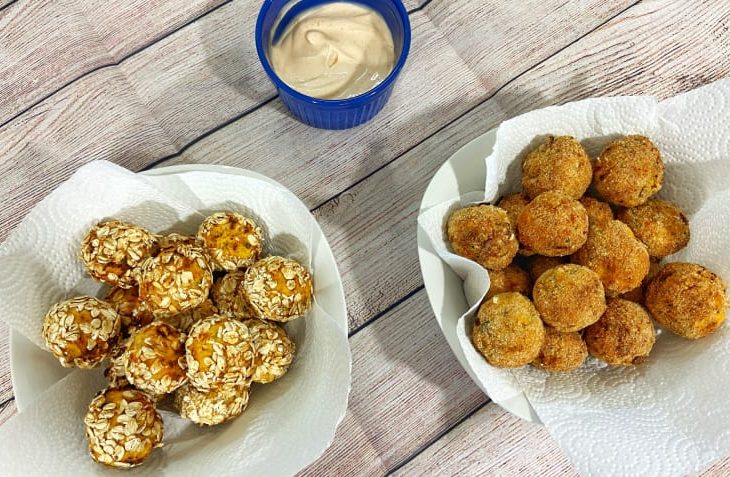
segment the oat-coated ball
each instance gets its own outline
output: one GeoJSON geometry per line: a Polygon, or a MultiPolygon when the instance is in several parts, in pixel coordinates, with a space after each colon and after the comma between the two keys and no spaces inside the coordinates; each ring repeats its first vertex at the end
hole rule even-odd
{"type": "Polygon", "coordinates": [[[517,219],[524,208],[529,204],[530,200],[526,194],[519,192],[506,195],[498,202],[497,206],[506,211],[513,228],[516,228],[517,223],[517,219]]]}
{"type": "Polygon", "coordinates": [[[283,328],[273,323],[257,319],[250,319],[243,323],[248,327],[253,339],[255,352],[253,382],[265,384],[272,382],[282,377],[288,370],[293,360],[296,349],[295,345],[283,328]]]}
{"type": "Polygon", "coordinates": [[[124,353],[126,349],[126,341],[120,341],[112,350],[109,355],[109,363],[104,371],[104,375],[109,382],[110,387],[129,387],[130,384],[126,377],[126,371],[124,361],[124,353]]]}
{"type": "Polygon", "coordinates": [[[563,264],[567,262],[565,257],[547,257],[540,255],[533,255],[527,259],[527,268],[534,283],[545,271],[563,264]]]}
{"type": "Polygon", "coordinates": [[[517,265],[512,264],[501,270],[489,270],[490,286],[485,299],[489,299],[493,296],[506,292],[517,292],[527,296],[530,295],[532,283],[529,274],[517,265]]]}
{"type": "Polygon", "coordinates": [[[240,214],[229,212],[220,212],[207,217],[200,226],[196,237],[210,256],[216,270],[222,270],[231,271],[252,265],[260,256],[263,244],[263,234],[261,228],[251,219],[240,214]]]}
{"type": "Polygon", "coordinates": [[[171,234],[157,236],[158,245],[160,249],[172,247],[179,245],[186,245],[190,246],[199,247],[196,237],[192,236],[175,233],[169,233],[171,234]]]}
{"type": "Polygon", "coordinates": [[[583,205],[587,212],[589,220],[589,224],[604,224],[614,219],[614,214],[609,204],[589,196],[585,196],[578,201],[583,205]]]}
{"type": "Polygon", "coordinates": [[[207,298],[201,304],[196,307],[175,315],[161,318],[160,320],[172,326],[181,332],[186,333],[189,331],[192,325],[203,319],[210,317],[219,313],[218,309],[214,304],[211,299],[207,298]]]}
{"type": "Polygon", "coordinates": [[[588,216],[584,207],[577,201],[559,191],[550,191],[542,194],[535,198],[523,211],[518,218],[517,234],[520,243],[527,251],[546,256],[565,256],[574,253],[586,242],[588,231],[588,216]]]}
{"type": "Polygon", "coordinates": [[[255,314],[259,318],[281,322],[287,322],[305,315],[311,308],[313,301],[313,285],[309,272],[300,264],[294,260],[282,257],[273,256],[259,260],[246,271],[244,281],[244,291],[255,314]]]}
{"type": "Polygon", "coordinates": [[[654,258],[659,259],[675,253],[686,246],[690,238],[689,222],[682,210],[673,204],[662,200],[650,199],[645,203],[636,207],[621,210],[618,214],[618,220],[628,225],[636,237],[646,245],[650,256],[654,258]]]}
{"type": "Polygon", "coordinates": [[[89,409],[84,419],[91,457],[97,462],[113,467],[128,468],[142,464],[155,448],[162,446],[163,430],[163,420],[156,410],[153,400],[144,392],[128,388],[109,388],[96,396],[90,404],[89,409]]]}
{"type": "Polygon", "coordinates": [[[254,369],[255,350],[253,346],[253,338],[247,326],[233,318],[219,315],[215,315],[193,324],[185,344],[186,352],[187,374],[191,385],[201,391],[206,391],[220,388],[226,386],[241,386],[250,382],[254,369]]]}
{"type": "Polygon", "coordinates": [[[719,276],[702,266],[690,263],[670,263],[663,267],[647,286],[645,297],[645,303],[654,319],[662,326],[680,336],[690,339],[702,338],[716,331],[725,320],[727,303],[726,296],[727,286],[719,276]]]}
{"type": "Polygon", "coordinates": [[[156,318],[161,318],[174,315],[199,306],[208,296],[213,279],[212,268],[207,256],[202,249],[185,245],[178,245],[161,250],[158,255],[147,260],[143,263],[140,274],[139,293],[140,299],[156,318]]]}
{"type": "Polygon", "coordinates": [[[532,363],[532,365],[551,372],[566,372],[579,368],[585,361],[588,355],[587,347],[580,333],[576,332],[560,332],[549,326],[546,329],[545,340],[538,356],[532,363]]]}
{"type": "Polygon", "coordinates": [[[522,166],[522,183],[525,193],[532,199],[547,191],[560,191],[574,199],[578,199],[584,194],[591,183],[593,172],[591,162],[586,152],[582,146],[575,138],[568,136],[548,136],[543,143],[525,157],[522,166]]]}
{"type": "Polygon", "coordinates": [[[606,305],[604,288],[597,274],[586,267],[573,264],[565,264],[550,269],[543,273],[535,283],[533,290],[533,302],[543,321],[557,330],[564,332],[578,331],[596,322],[601,316],[605,310],[606,305]]]}
{"type": "Polygon", "coordinates": [[[127,343],[123,358],[127,380],[134,386],[153,395],[170,393],[186,382],[186,364],[185,359],[184,336],[177,329],[163,322],[157,321],[141,328],[132,334],[127,343]]]}
{"type": "Polygon", "coordinates": [[[627,366],[642,363],[649,355],[656,339],[656,334],[653,323],[645,309],[640,304],[617,298],[608,298],[606,311],[597,322],[585,329],[584,337],[589,353],[610,365],[619,366],[627,366]]]}
{"type": "Polygon", "coordinates": [[[125,288],[130,288],[136,285],[135,274],[135,269],[141,265],[142,261],[155,253],[157,245],[154,235],[143,228],[116,220],[107,220],[99,223],[90,229],[83,240],[79,256],[89,274],[94,278],[110,285],[125,288]]]}
{"type": "Polygon", "coordinates": [[[229,386],[207,391],[198,390],[188,384],[184,385],[175,392],[174,400],[175,406],[180,412],[181,417],[201,425],[217,425],[237,417],[242,414],[246,407],[249,399],[250,383],[245,383],[241,385],[229,386]]]}
{"type": "Polygon", "coordinates": [[[641,285],[649,270],[650,260],[645,245],[636,239],[628,227],[617,219],[602,225],[591,225],[586,243],[579,251],[572,256],[572,261],[591,269],[601,278],[607,296],[615,296],[627,292],[641,285]]]}
{"type": "Polygon", "coordinates": [[[214,302],[222,314],[227,314],[240,319],[250,318],[258,315],[257,314],[250,303],[244,290],[245,272],[241,271],[236,271],[228,273],[214,282],[211,293],[214,302]]]}
{"type": "Polygon", "coordinates": [[[530,363],[537,357],[544,341],[545,330],[539,314],[529,299],[519,293],[507,292],[493,297],[482,304],[476,317],[472,332],[472,341],[477,349],[491,365],[503,368],[518,368],[530,363]]]}
{"type": "Polygon", "coordinates": [[[506,211],[497,207],[488,205],[480,205],[467,207],[454,211],[448,219],[447,228],[447,236],[453,250],[457,254],[477,262],[486,269],[495,270],[502,269],[509,265],[517,253],[519,246],[518,242],[506,211]]]}
{"type": "Polygon", "coordinates": [[[97,366],[109,355],[116,344],[120,334],[121,324],[121,318],[112,305],[93,297],[81,296],[64,301],[53,305],[44,318],[42,333],[46,345],[51,353],[57,358],[64,367],[93,368],[97,366]]]}
{"type": "Polygon", "coordinates": [[[128,329],[140,327],[150,323],[154,320],[154,316],[140,300],[138,287],[124,289],[117,287],[110,289],[105,298],[107,302],[114,306],[121,317],[122,323],[122,331],[126,334],[128,329]]]}
{"type": "Polygon", "coordinates": [[[661,189],[664,173],[664,165],[659,151],[648,137],[637,135],[630,135],[612,142],[605,148],[595,162],[593,183],[596,190],[605,200],[612,204],[627,207],[634,207],[642,204],[661,189]]]}

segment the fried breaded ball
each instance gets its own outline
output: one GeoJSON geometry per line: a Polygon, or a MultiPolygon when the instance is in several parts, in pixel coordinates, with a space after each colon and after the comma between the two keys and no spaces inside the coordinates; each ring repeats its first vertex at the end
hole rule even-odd
{"type": "Polygon", "coordinates": [[[243,287],[247,298],[256,317],[281,322],[287,322],[303,316],[311,309],[313,302],[313,284],[309,273],[304,266],[292,259],[281,257],[273,256],[259,260],[245,272],[243,287]]]}
{"type": "Polygon", "coordinates": [[[524,208],[529,204],[530,200],[526,194],[519,192],[506,195],[498,202],[497,207],[498,207],[506,211],[511,224],[515,229],[517,225],[517,219],[524,208]]]}
{"type": "Polygon", "coordinates": [[[641,285],[631,290],[618,296],[621,298],[641,304],[644,304],[644,295],[645,289],[648,284],[651,280],[662,267],[656,262],[651,261],[650,264],[649,272],[642,282],[641,285]]]}
{"type": "Polygon", "coordinates": [[[520,243],[527,251],[546,256],[565,256],[574,253],[586,242],[588,231],[588,216],[584,207],[577,201],[559,191],[549,191],[538,196],[525,208],[518,218],[517,234],[520,243]]]}
{"type": "Polygon", "coordinates": [[[245,320],[244,324],[248,327],[253,339],[255,352],[253,382],[265,384],[272,382],[282,377],[288,370],[293,360],[296,349],[295,345],[283,328],[273,323],[257,319],[245,320]]]}
{"type": "Polygon", "coordinates": [[[141,328],[132,334],[127,343],[124,355],[124,363],[127,380],[138,389],[154,394],[163,394],[172,392],[186,382],[186,364],[185,359],[184,336],[177,329],[163,322],[157,321],[141,328]]]}
{"type": "Polygon", "coordinates": [[[545,329],[538,313],[531,301],[520,293],[508,292],[493,297],[482,304],[478,311],[472,331],[472,341],[477,349],[491,365],[503,368],[518,368],[530,363],[538,356],[545,337],[545,329]]]}
{"type": "Polygon", "coordinates": [[[650,199],[645,203],[636,207],[620,210],[617,219],[627,224],[637,238],[645,244],[651,257],[660,259],[677,252],[686,246],[690,238],[689,222],[685,215],[680,208],[666,201],[655,199],[650,199]]]}
{"type": "Polygon", "coordinates": [[[241,385],[224,387],[207,391],[200,391],[189,385],[184,385],[175,392],[174,403],[180,414],[184,418],[201,425],[218,425],[241,415],[246,408],[249,398],[250,383],[245,383],[241,385]]]}
{"type": "Polygon", "coordinates": [[[580,333],[576,332],[560,332],[551,327],[547,326],[546,329],[545,340],[538,356],[532,363],[532,365],[551,372],[566,372],[579,368],[585,361],[588,355],[587,347],[580,333]]]}
{"type": "Polygon", "coordinates": [[[210,317],[219,313],[218,309],[210,299],[206,299],[201,304],[196,307],[175,315],[161,318],[160,320],[172,326],[181,332],[186,333],[189,331],[192,325],[203,319],[210,317]]]}
{"type": "Polygon", "coordinates": [[[580,199],[580,203],[583,205],[587,212],[589,220],[589,224],[604,224],[614,219],[614,215],[610,205],[592,197],[586,196],[580,199]]]}
{"type": "Polygon", "coordinates": [[[659,151],[648,137],[637,135],[630,135],[612,142],[604,149],[595,162],[593,184],[600,196],[612,204],[627,207],[634,207],[645,203],[650,197],[661,189],[664,173],[664,165],[659,151]]]}
{"type": "Polygon", "coordinates": [[[121,318],[112,305],[93,297],[83,296],[70,299],[53,305],[44,318],[42,333],[47,348],[60,362],[65,367],[92,368],[96,367],[109,355],[116,344],[119,337],[121,325],[121,318]]]}
{"type": "Polygon", "coordinates": [[[543,273],[535,283],[533,290],[533,302],[543,321],[557,330],[563,332],[578,331],[596,322],[606,309],[604,288],[597,274],[588,268],[583,266],[572,264],[565,264],[550,269],[543,273]]]}
{"type": "Polygon", "coordinates": [[[560,265],[566,263],[565,257],[547,257],[540,255],[535,255],[528,258],[527,263],[527,268],[534,283],[545,271],[560,265]]]}
{"type": "Polygon", "coordinates": [[[598,322],[585,329],[584,337],[589,353],[610,365],[619,366],[626,366],[638,364],[646,360],[651,351],[656,339],[656,334],[654,326],[646,310],[640,304],[617,298],[608,298],[606,310],[598,322]]]}
{"type": "Polygon", "coordinates": [[[122,323],[122,329],[125,335],[130,327],[135,328],[143,326],[152,322],[155,318],[152,314],[142,302],[139,297],[138,287],[125,289],[114,287],[106,295],[105,300],[114,306],[121,317],[122,323]]]}
{"type": "Polygon", "coordinates": [[[507,292],[517,292],[527,296],[530,294],[532,284],[529,274],[517,265],[512,264],[501,270],[489,270],[490,286],[485,299],[489,299],[495,295],[507,292]]]}
{"type": "Polygon", "coordinates": [[[706,268],[693,263],[670,263],[663,267],[647,286],[645,302],[651,314],[658,323],[679,336],[690,339],[702,338],[716,331],[725,320],[727,303],[726,296],[726,284],[720,277],[706,268]]]}
{"type": "Polygon", "coordinates": [[[255,351],[253,344],[253,338],[248,328],[241,322],[232,318],[219,315],[214,315],[193,325],[185,343],[186,352],[187,372],[190,383],[199,390],[204,391],[212,390],[225,386],[240,386],[249,382],[254,371],[253,367],[255,351]]]}
{"type": "Polygon", "coordinates": [[[572,262],[588,267],[600,277],[607,295],[614,296],[630,291],[640,285],[647,274],[649,269],[649,256],[645,246],[635,238],[629,227],[617,220],[613,220],[603,225],[591,225],[585,246],[572,256],[572,262]]]}
{"type": "Polygon", "coordinates": [[[115,220],[101,221],[89,230],[83,240],[79,256],[89,274],[94,278],[110,285],[125,288],[130,288],[136,285],[135,270],[148,257],[155,253],[157,246],[156,240],[153,234],[141,227],[115,220]]]}
{"type": "Polygon", "coordinates": [[[212,260],[216,270],[232,271],[252,265],[260,256],[263,244],[263,234],[261,228],[251,219],[240,214],[229,212],[220,212],[207,217],[200,226],[197,235],[198,241],[202,244],[212,260]]]}
{"type": "Polygon", "coordinates": [[[241,271],[235,271],[228,273],[214,282],[211,292],[214,302],[222,314],[228,314],[239,319],[251,318],[257,315],[249,301],[244,289],[245,272],[241,271]]]}
{"type": "Polygon", "coordinates": [[[591,183],[593,172],[591,162],[586,152],[582,146],[575,138],[568,136],[548,136],[543,143],[525,157],[522,166],[522,183],[525,193],[532,199],[547,191],[560,191],[574,199],[578,199],[584,194],[591,183]]]}
{"type": "Polygon", "coordinates": [[[163,419],[156,410],[154,401],[145,393],[134,389],[110,388],[98,394],[89,405],[89,409],[84,419],[91,457],[97,462],[113,467],[128,468],[142,464],[154,449],[162,445],[163,431],[163,419]]]}
{"type": "Polygon", "coordinates": [[[154,257],[146,260],[143,264],[141,270],[139,288],[139,297],[156,318],[161,318],[174,315],[199,306],[208,296],[213,279],[212,268],[208,258],[202,249],[185,245],[178,245],[163,249],[154,257]]]}
{"type": "Polygon", "coordinates": [[[448,239],[455,253],[478,263],[486,269],[497,270],[508,266],[517,253],[519,246],[518,242],[506,211],[497,207],[488,205],[480,205],[467,207],[454,211],[448,219],[447,228],[448,239]]]}

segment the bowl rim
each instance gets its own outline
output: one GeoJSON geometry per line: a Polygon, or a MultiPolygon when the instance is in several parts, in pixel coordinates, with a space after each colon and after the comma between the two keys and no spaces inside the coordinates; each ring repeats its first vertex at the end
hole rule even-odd
{"type": "MultiPolygon", "coordinates": [[[[264,45],[263,32],[263,20],[271,7],[273,0],[264,0],[257,18],[255,32],[255,41],[257,53],[264,70],[277,89],[281,90],[298,101],[307,103],[310,105],[331,108],[349,108],[353,106],[361,106],[378,97],[389,89],[395,81],[404,67],[410,52],[411,40],[411,28],[409,14],[401,0],[388,0],[395,5],[404,28],[403,48],[393,68],[383,81],[373,88],[359,95],[343,99],[321,99],[306,95],[301,93],[284,82],[274,71],[268,59],[264,45]]],[[[329,0],[325,3],[332,3],[344,0],[329,0]]],[[[355,3],[360,3],[356,0],[346,0],[355,3]]]]}

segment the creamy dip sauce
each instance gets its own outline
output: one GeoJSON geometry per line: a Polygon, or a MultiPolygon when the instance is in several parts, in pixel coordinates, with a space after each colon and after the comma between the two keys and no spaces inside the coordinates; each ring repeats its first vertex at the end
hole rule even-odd
{"type": "Polygon", "coordinates": [[[394,44],[391,32],[380,14],[364,6],[345,2],[334,2],[321,5],[304,12],[292,20],[276,44],[271,46],[269,55],[272,66],[277,75],[292,88],[305,95],[321,99],[343,99],[359,95],[372,89],[384,80],[393,69],[395,60],[394,44]]]}

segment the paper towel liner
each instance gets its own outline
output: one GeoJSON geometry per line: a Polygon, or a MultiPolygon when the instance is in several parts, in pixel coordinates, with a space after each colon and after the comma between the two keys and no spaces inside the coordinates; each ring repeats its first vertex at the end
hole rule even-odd
{"type": "MultiPolygon", "coordinates": [[[[34,208],[0,248],[0,301],[4,304],[0,319],[41,347],[41,319],[53,303],[79,293],[97,293],[101,287],[89,278],[76,258],[82,237],[91,226],[102,218],[116,217],[148,228],[154,232],[171,231],[193,234],[206,214],[222,210],[244,213],[256,219],[265,229],[267,253],[289,256],[307,264],[312,271],[316,293],[329,285],[317,282],[317,270],[312,268],[316,224],[306,208],[287,190],[256,179],[212,173],[191,173],[167,180],[162,191],[146,179],[105,161],[97,161],[83,167],[34,208]]],[[[211,428],[201,428],[169,412],[162,411],[165,422],[165,446],[140,467],[127,471],[124,475],[288,475],[312,461],[327,447],[345,411],[350,380],[350,354],[346,330],[317,304],[307,316],[285,325],[297,345],[297,354],[290,370],[280,381],[266,385],[253,384],[248,409],[235,421],[211,428]]],[[[120,471],[109,469],[93,462],[88,454],[82,418],[94,394],[106,385],[99,371],[75,370],[52,386],[24,411],[0,427],[0,475],[120,475],[120,471]]]]}
{"type": "Polygon", "coordinates": [[[724,398],[730,393],[730,332],[727,324],[711,337],[690,342],[662,330],[648,362],[631,368],[610,368],[591,357],[583,367],[571,373],[551,374],[529,366],[515,371],[491,367],[472,345],[470,337],[474,314],[490,286],[487,272],[474,262],[452,254],[446,243],[444,227],[451,211],[466,204],[478,202],[494,203],[504,194],[520,190],[521,158],[547,135],[571,135],[579,139],[593,158],[613,138],[628,134],[646,134],[658,145],[666,165],[664,187],[658,196],[678,204],[689,214],[692,238],[686,249],[668,258],[672,261],[692,261],[706,266],[730,281],[730,135],[730,79],[660,102],[650,97],[597,98],[530,112],[500,125],[492,154],[486,160],[485,192],[453,199],[422,212],[418,220],[440,257],[462,278],[469,311],[456,323],[460,345],[474,374],[495,401],[502,401],[523,391],[544,424],[582,475],[682,475],[705,468],[710,462],[730,454],[730,401],[724,398]]]}

